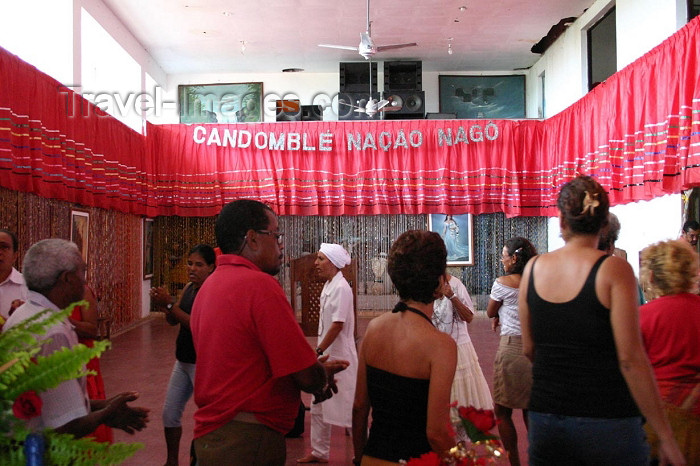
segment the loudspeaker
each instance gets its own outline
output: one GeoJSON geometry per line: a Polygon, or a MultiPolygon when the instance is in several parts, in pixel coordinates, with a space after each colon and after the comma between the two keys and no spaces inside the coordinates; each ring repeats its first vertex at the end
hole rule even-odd
{"type": "Polygon", "coordinates": [[[324,110],[322,105],[301,105],[301,121],[323,121],[323,112],[324,110]]]}
{"type": "Polygon", "coordinates": [[[384,64],[384,91],[418,91],[422,90],[422,61],[386,61],[384,64]]]}
{"type": "Polygon", "coordinates": [[[458,114],[454,113],[436,113],[430,112],[425,114],[425,119],[430,120],[435,120],[456,119],[458,114]]]}
{"type": "Polygon", "coordinates": [[[415,91],[387,92],[382,92],[382,98],[398,103],[401,109],[393,111],[384,111],[384,120],[409,119],[423,119],[425,111],[425,95],[424,91],[415,91]]]}
{"type": "Polygon", "coordinates": [[[288,100],[276,100],[276,121],[302,121],[302,112],[299,100],[293,99],[288,100]]]}
{"type": "MultiPolygon", "coordinates": [[[[341,103],[341,101],[354,106],[360,106],[364,108],[366,103],[369,98],[369,92],[357,92],[353,93],[349,92],[340,92],[338,95],[338,120],[365,120],[380,119],[375,116],[374,118],[369,118],[365,113],[355,112],[355,108],[341,103]]],[[[380,96],[378,92],[373,92],[373,98],[379,100],[380,96]]]]}
{"type": "Polygon", "coordinates": [[[349,93],[358,92],[369,92],[370,84],[370,64],[372,75],[372,91],[376,92],[378,88],[377,71],[377,62],[340,62],[340,84],[339,88],[340,92],[345,92],[349,93]]]}

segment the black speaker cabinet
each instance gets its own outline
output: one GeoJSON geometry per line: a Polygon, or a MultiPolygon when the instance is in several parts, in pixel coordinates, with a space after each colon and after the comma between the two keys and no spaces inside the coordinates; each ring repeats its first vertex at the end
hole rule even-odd
{"type": "Polygon", "coordinates": [[[301,121],[323,121],[323,112],[324,110],[322,105],[301,105],[301,121]]]}
{"type": "Polygon", "coordinates": [[[382,93],[382,98],[398,103],[400,110],[386,111],[383,114],[385,120],[408,119],[423,119],[425,112],[425,95],[424,91],[398,91],[388,92],[386,91],[382,93]]]}
{"type": "Polygon", "coordinates": [[[376,92],[378,88],[377,71],[377,62],[340,62],[340,92],[345,92],[352,93],[363,92],[368,93],[370,88],[370,65],[372,76],[372,91],[376,92]]]}
{"type": "Polygon", "coordinates": [[[422,91],[422,61],[386,61],[384,64],[384,91],[422,91]]]}
{"type": "MultiPolygon", "coordinates": [[[[364,113],[356,112],[354,107],[360,106],[364,108],[369,97],[369,92],[340,92],[338,95],[338,120],[366,120],[379,119],[378,115],[370,118],[364,113]]],[[[380,95],[377,91],[372,96],[379,101],[380,95]]]]}

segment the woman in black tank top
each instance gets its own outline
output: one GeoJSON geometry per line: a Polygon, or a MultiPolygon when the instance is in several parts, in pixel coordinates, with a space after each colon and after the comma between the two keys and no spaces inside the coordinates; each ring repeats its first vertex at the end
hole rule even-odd
{"type": "Polygon", "coordinates": [[[529,406],[529,465],[571,464],[584,465],[647,465],[649,452],[642,426],[641,412],[663,440],[662,452],[671,464],[685,464],[663,412],[651,368],[645,356],[639,330],[636,283],[631,267],[623,259],[607,256],[597,249],[600,231],[607,223],[609,203],[607,194],[594,179],[581,175],[563,186],[558,199],[560,224],[565,246],[553,252],[535,258],[526,265],[520,285],[519,310],[522,328],[524,353],[533,361],[533,383],[529,406]]]}
{"type": "Polygon", "coordinates": [[[454,340],[434,327],[431,318],[436,292],[444,281],[447,251],[439,234],[420,230],[404,232],[392,245],[388,259],[388,272],[401,297],[393,312],[381,315],[370,322],[363,339],[358,360],[358,374],[353,412],[353,439],[356,463],[365,466],[380,464],[385,465],[418,457],[432,450],[443,454],[456,444],[449,431],[450,392],[455,371],[457,352],[454,340]],[[372,423],[368,437],[367,430],[370,410],[372,414],[372,423]]]}

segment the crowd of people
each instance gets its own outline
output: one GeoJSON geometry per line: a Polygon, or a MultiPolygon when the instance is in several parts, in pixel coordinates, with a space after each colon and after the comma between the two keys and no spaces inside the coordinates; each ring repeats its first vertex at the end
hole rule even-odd
{"type": "MultiPolygon", "coordinates": [[[[528,460],[531,465],[573,464],[592,465],[700,464],[700,297],[698,293],[698,222],[686,222],[680,239],[653,244],[641,252],[641,287],[621,250],[614,248],[621,224],[610,212],[607,193],[594,179],[580,175],[563,186],[558,197],[559,221],[564,247],[541,255],[526,237],[509,238],[498,253],[504,270],[491,287],[486,313],[500,338],[495,359],[492,393],[482,371],[468,328],[477,311],[463,282],[447,272],[448,248],[438,232],[407,230],[390,247],[386,270],[400,298],[393,310],[370,320],[358,349],[352,291],[342,272],[352,259],[342,244],[322,243],[314,262],[318,277],[325,282],[321,292],[318,337],[314,349],[303,334],[276,276],[283,262],[283,237],[276,214],[265,204],[252,200],[236,200],[224,206],[215,223],[217,250],[201,243],[190,250],[187,263],[189,282],[177,298],[161,286],[150,290],[151,300],[171,325],[179,325],[173,369],[162,411],[168,465],[178,465],[183,409],[193,395],[196,406],[192,456],[199,465],[283,465],[286,460],[285,436],[296,423],[303,391],[312,394],[310,449],[297,463],[326,463],[330,460],[331,427],[352,428],[354,463],[366,466],[394,464],[432,452],[447,458],[459,442],[469,442],[453,406],[468,406],[496,413],[498,433],[511,465],[521,465],[513,410],[521,410],[528,433],[528,460]]],[[[9,230],[0,230],[0,313],[7,329],[47,308],[56,311],[86,297],[92,303],[40,335],[43,355],[96,337],[95,294],[85,281],[85,264],[75,244],[57,238],[40,241],[27,250],[21,275],[13,266],[17,258],[17,237],[9,230]]],[[[129,391],[107,399],[96,362],[94,380],[73,379],[41,394],[43,409],[31,426],[111,441],[111,427],[132,433],[147,426],[149,409],[129,405],[139,394],[129,391]]]]}

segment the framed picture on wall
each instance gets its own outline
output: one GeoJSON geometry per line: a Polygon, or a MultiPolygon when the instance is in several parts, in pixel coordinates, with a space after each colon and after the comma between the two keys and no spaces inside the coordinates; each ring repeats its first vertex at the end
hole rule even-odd
{"type": "Polygon", "coordinates": [[[178,96],[180,123],[218,123],[263,122],[263,82],[250,82],[248,83],[183,85],[178,85],[178,96]]]}
{"type": "Polygon", "coordinates": [[[473,242],[473,222],[471,214],[452,215],[438,214],[428,214],[428,230],[440,234],[444,241],[447,249],[447,266],[469,266],[474,265],[473,242]]]}
{"type": "Polygon", "coordinates": [[[82,257],[86,264],[88,260],[89,232],[89,212],[78,210],[71,210],[71,230],[70,241],[74,242],[78,247],[81,253],[82,257]]]}
{"type": "Polygon", "coordinates": [[[455,113],[459,119],[510,119],[525,118],[525,75],[478,76],[452,75],[439,75],[439,93],[440,113],[455,113]]]}
{"type": "Polygon", "coordinates": [[[153,256],[153,227],[154,223],[153,219],[145,218],[143,224],[143,278],[146,279],[152,278],[153,274],[154,265],[153,256]]]}

